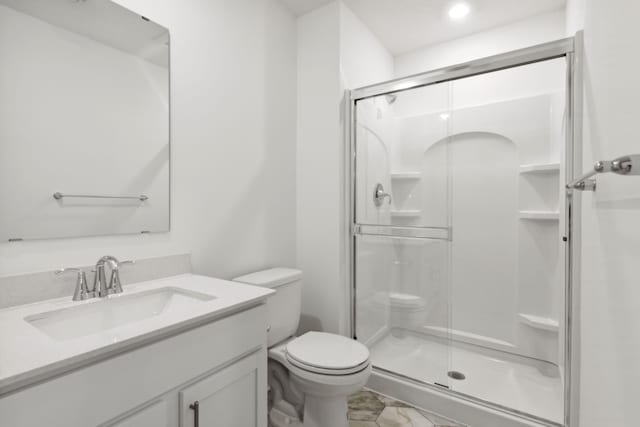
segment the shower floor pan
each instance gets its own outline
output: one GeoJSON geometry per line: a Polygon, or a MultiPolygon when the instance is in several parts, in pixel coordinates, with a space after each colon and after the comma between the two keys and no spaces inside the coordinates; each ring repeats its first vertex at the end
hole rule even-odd
{"type": "Polygon", "coordinates": [[[563,381],[557,367],[548,363],[540,362],[523,357],[471,345],[454,343],[450,344],[437,337],[405,331],[393,331],[374,343],[370,348],[372,362],[375,367],[419,382],[431,384],[436,383],[448,386],[452,390],[503,407],[561,424],[563,417],[563,381]]]}

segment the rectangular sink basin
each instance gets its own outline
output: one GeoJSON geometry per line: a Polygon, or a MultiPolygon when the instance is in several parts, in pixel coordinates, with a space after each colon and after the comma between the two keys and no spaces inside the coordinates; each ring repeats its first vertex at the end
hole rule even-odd
{"type": "Polygon", "coordinates": [[[125,325],[172,312],[183,311],[188,312],[204,302],[215,299],[214,296],[174,287],[167,287],[128,295],[124,294],[111,296],[100,301],[32,315],[25,317],[25,321],[55,340],[61,341],[99,333],[125,325]]]}

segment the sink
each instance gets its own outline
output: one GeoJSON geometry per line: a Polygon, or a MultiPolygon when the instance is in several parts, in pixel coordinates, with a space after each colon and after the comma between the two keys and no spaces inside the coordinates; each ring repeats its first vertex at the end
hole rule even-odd
{"type": "Polygon", "coordinates": [[[99,333],[157,316],[178,311],[189,311],[201,304],[217,297],[176,287],[164,287],[148,291],[128,295],[124,294],[113,295],[103,299],[61,309],[31,315],[24,318],[24,320],[47,335],[56,340],[61,341],[99,333]]]}

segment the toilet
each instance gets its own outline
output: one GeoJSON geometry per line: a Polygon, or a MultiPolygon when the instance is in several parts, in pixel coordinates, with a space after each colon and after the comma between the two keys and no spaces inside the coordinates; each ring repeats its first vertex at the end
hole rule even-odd
{"type": "Polygon", "coordinates": [[[269,393],[269,426],[274,427],[348,427],[347,412],[348,396],[359,390],[366,384],[371,372],[371,366],[368,349],[361,343],[339,335],[321,332],[308,332],[298,337],[294,336],[299,324],[301,301],[302,271],[286,268],[273,268],[238,277],[234,281],[273,289],[275,293],[267,299],[268,325],[267,339],[269,363],[268,371],[269,393]]]}

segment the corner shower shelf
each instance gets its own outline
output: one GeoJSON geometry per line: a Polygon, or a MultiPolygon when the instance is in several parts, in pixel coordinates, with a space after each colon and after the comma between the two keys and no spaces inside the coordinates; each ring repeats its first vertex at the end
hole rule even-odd
{"type": "Polygon", "coordinates": [[[559,172],[560,168],[560,163],[548,163],[544,164],[536,164],[520,165],[520,174],[526,174],[528,173],[533,174],[546,174],[555,173],[559,172]]]}
{"type": "Polygon", "coordinates": [[[559,212],[551,211],[519,211],[519,215],[520,219],[529,220],[536,220],[555,221],[559,221],[559,212]]]}
{"type": "Polygon", "coordinates": [[[391,210],[391,212],[390,213],[392,217],[420,217],[421,215],[421,211],[419,210],[391,210]]]}
{"type": "Polygon", "coordinates": [[[421,172],[395,172],[390,174],[392,180],[417,180],[421,178],[421,172]]]}
{"type": "Polygon", "coordinates": [[[553,319],[529,314],[519,313],[518,315],[521,322],[529,326],[534,328],[548,331],[557,333],[559,330],[559,322],[553,319]]]}

